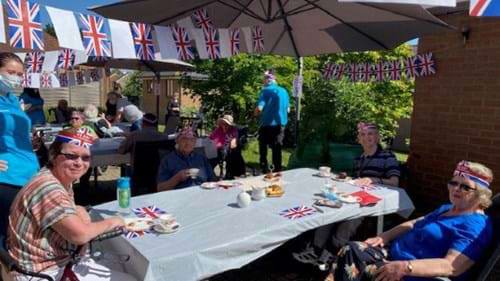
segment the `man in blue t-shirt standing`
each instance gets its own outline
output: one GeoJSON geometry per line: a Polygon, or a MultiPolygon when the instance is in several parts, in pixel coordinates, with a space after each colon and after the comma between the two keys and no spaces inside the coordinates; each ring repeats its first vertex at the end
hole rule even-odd
{"type": "Polygon", "coordinates": [[[261,91],[255,112],[255,116],[260,116],[259,143],[260,165],[263,173],[267,173],[269,169],[267,159],[267,151],[268,145],[272,150],[272,160],[274,167],[274,171],[282,171],[282,148],[285,128],[288,122],[289,102],[289,96],[287,90],[277,85],[273,71],[269,70],[264,73],[264,86],[261,91]]]}

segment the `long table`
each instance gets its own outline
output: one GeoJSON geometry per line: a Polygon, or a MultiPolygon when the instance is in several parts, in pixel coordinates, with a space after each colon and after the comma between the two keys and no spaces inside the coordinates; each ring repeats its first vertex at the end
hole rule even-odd
{"type": "MultiPolygon", "coordinates": [[[[403,189],[386,187],[369,192],[384,199],[370,207],[359,207],[359,204],[345,204],[339,209],[323,208],[324,213],[317,212],[299,219],[290,220],[280,215],[280,211],[302,205],[311,206],[314,199],[323,187],[324,179],[313,176],[317,170],[303,168],[283,172],[285,194],[279,198],[269,198],[259,201],[254,201],[246,208],[237,208],[236,197],[242,191],[238,188],[207,190],[195,187],[146,195],[132,198],[131,207],[136,208],[154,205],[174,215],[181,226],[178,232],[165,235],[147,234],[142,237],[128,239],[124,237],[108,240],[102,246],[105,250],[122,255],[130,255],[130,260],[123,266],[123,270],[133,275],[139,280],[200,280],[231,269],[239,268],[264,255],[289,240],[308,230],[339,221],[368,216],[379,216],[396,212],[405,217],[409,216],[414,209],[413,204],[403,189]]],[[[101,217],[107,217],[117,212],[117,202],[113,201],[95,207],[95,214],[101,217]]],[[[337,183],[337,187],[340,191],[351,192],[360,191],[358,187],[345,183],[337,183]]]]}

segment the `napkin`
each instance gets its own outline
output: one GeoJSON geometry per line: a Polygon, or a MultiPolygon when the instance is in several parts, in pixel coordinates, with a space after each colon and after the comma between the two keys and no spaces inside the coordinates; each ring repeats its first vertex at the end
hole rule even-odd
{"type": "Polygon", "coordinates": [[[360,206],[366,206],[375,204],[382,199],[371,194],[365,191],[359,191],[349,195],[361,198],[361,201],[359,202],[360,206]]]}

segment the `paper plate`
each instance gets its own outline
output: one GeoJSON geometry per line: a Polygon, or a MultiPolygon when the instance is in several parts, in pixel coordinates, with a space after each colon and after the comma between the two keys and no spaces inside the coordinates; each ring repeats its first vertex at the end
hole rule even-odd
{"type": "Polygon", "coordinates": [[[154,225],[154,221],[152,219],[144,218],[126,218],[124,219],[125,223],[125,228],[129,231],[135,231],[135,232],[148,230],[154,225]]]}
{"type": "Polygon", "coordinates": [[[157,221],[153,226],[152,229],[156,232],[163,234],[172,233],[177,231],[180,227],[180,225],[174,220],[170,220],[166,221],[164,220],[160,222],[157,221]]]}
{"type": "Polygon", "coordinates": [[[242,184],[240,182],[228,181],[221,181],[216,183],[217,185],[224,188],[228,188],[240,185],[242,184]]]}
{"type": "Polygon", "coordinates": [[[338,196],[338,200],[345,203],[359,203],[361,200],[361,198],[353,196],[348,195],[344,195],[342,196],[338,196]]]}
{"type": "Polygon", "coordinates": [[[206,183],[202,183],[200,186],[205,189],[214,189],[219,187],[219,185],[215,182],[204,182],[206,183]]]}

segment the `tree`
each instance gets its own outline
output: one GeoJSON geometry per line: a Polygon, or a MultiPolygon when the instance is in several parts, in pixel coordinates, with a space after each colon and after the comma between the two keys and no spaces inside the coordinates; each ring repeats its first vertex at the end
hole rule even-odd
{"type": "Polygon", "coordinates": [[[55,38],[57,38],[57,36],[53,25],[51,24],[46,24],[44,27],[43,31],[52,36],[55,38]]]}

